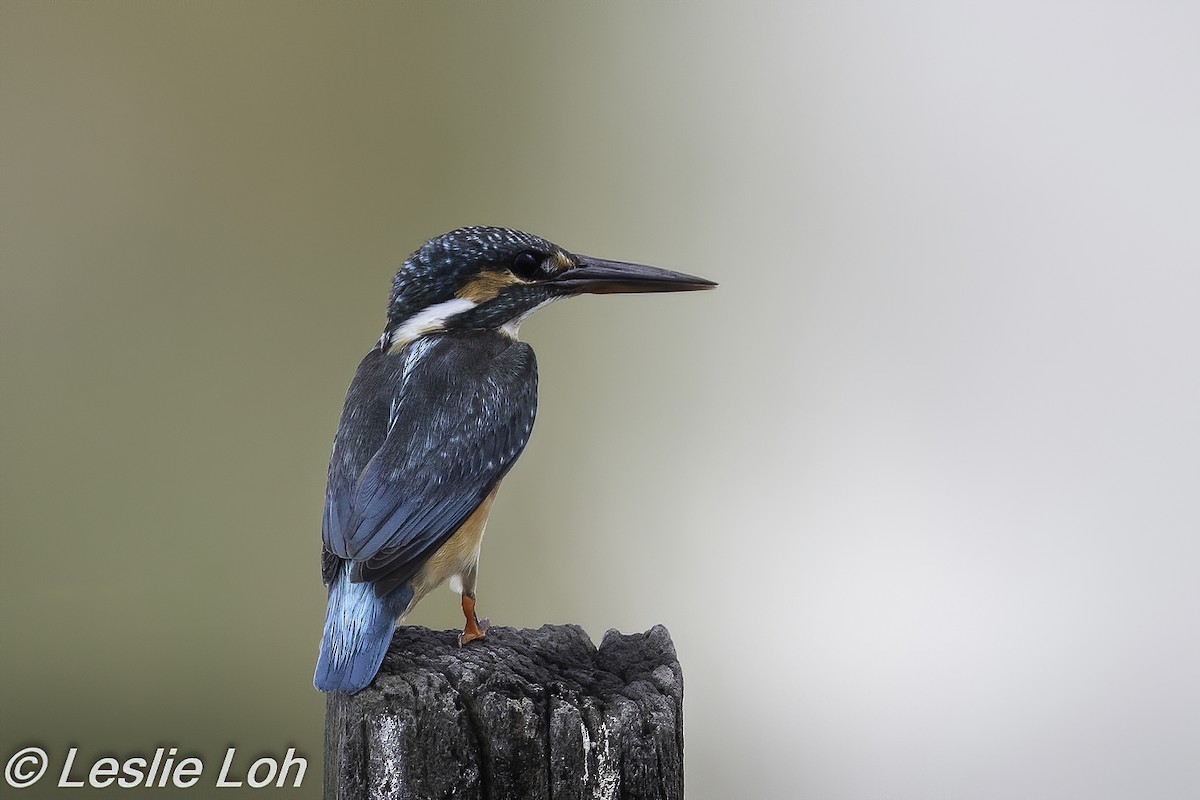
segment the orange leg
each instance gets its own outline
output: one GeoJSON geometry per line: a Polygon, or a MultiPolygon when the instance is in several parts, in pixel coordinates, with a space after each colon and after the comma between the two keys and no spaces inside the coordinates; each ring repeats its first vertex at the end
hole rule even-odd
{"type": "Polygon", "coordinates": [[[462,596],[462,608],[466,621],[463,633],[459,637],[460,647],[474,640],[483,638],[489,627],[489,620],[485,619],[481,621],[477,617],[475,611],[475,595],[464,592],[462,596]]]}

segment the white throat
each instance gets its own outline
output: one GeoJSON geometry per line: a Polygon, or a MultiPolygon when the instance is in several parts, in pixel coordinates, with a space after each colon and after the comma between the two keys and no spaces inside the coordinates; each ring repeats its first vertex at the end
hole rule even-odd
{"type": "Polygon", "coordinates": [[[502,332],[514,340],[518,340],[519,326],[530,314],[561,298],[559,297],[552,297],[529,309],[520,315],[502,325],[500,329],[502,332]]]}

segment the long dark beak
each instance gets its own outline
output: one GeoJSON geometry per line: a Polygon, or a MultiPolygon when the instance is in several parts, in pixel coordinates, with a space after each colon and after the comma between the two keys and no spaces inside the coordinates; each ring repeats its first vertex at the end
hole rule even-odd
{"type": "Polygon", "coordinates": [[[704,278],[644,265],[606,260],[584,256],[576,256],[580,266],[567,270],[549,282],[551,286],[560,287],[571,294],[595,293],[666,292],[699,290],[714,288],[717,284],[704,278]]]}

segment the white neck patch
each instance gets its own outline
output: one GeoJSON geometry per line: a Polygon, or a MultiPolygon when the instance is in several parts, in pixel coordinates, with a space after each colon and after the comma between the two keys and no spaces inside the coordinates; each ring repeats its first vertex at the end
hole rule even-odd
{"type": "Polygon", "coordinates": [[[389,343],[391,348],[401,347],[428,333],[443,329],[446,321],[475,307],[476,303],[468,299],[456,298],[429,307],[407,319],[392,335],[389,343]]]}

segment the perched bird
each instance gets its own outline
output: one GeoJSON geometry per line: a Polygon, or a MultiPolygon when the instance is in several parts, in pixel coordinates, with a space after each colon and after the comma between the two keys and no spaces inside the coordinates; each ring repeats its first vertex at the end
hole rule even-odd
{"type": "Polygon", "coordinates": [[[360,364],[350,386],[332,449],[323,520],[322,577],[328,588],[328,608],[314,683],[320,691],[358,692],[376,676],[397,624],[426,594],[448,580],[460,595],[465,621],[460,646],[485,635],[489,623],[476,617],[475,593],[481,541],[493,497],[529,439],[536,412],[537,372],[533,349],[517,340],[518,326],[527,315],[557,299],[587,293],[690,291],[716,286],[708,280],[662,269],[577,255],[534,235],[499,227],[467,227],[431,239],[406,260],[394,278],[383,336],[360,364]]]}

